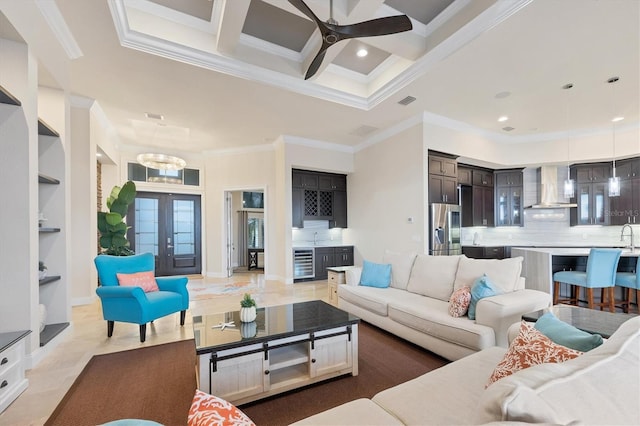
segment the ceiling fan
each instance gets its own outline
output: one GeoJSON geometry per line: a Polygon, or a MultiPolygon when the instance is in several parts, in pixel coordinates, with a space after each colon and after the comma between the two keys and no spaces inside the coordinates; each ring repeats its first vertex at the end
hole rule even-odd
{"type": "Polygon", "coordinates": [[[315,22],[322,35],[322,44],[318,52],[308,68],[305,76],[305,80],[313,76],[319,68],[324,58],[327,49],[334,44],[342,40],[353,38],[377,36],[393,34],[411,30],[412,24],[409,18],[405,15],[401,15],[379,18],[349,25],[338,25],[338,22],[333,19],[333,0],[330,0],[330,18],[325,22],[320,20],[308,6],[301,0],[288,0],[291,4],[315,22]]]}

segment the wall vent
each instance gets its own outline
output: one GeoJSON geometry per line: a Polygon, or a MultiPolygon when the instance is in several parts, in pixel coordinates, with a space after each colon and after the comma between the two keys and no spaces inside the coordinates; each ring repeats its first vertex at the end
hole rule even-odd
{"type": "Polygon", "coordinates": [[[364,137],[380,129],[377,127],[367,125],[363,125],[350,132],[351,136],[352,135],[364,137]]]}
{"type": "Polygon", "coordinates": [[[150,119],[159,120],[164,120],[164,116],[161,114],[146,112],[145,111],[145,116],[150,119]]]}
{"type": "Polygon", "coordinates": [[[405,106],[415,101],[416,99],[415,97],[411,96],[407,96],[397,103],[405,106]]]}

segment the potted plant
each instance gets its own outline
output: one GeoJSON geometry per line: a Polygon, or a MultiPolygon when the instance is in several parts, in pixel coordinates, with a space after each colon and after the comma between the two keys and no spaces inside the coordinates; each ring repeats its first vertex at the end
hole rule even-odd
{"type": "Polygon", "coordinates": [[[129,227],[124,221],[129,205],[134,201],[136,194],[136,187],[133,181],[128,181],[122,187],[116,186],[112,189],[111,193],[107,201],[107,206],[110,212],[98,212],[98,229],[100,233],[100,237],[99,242],[102,249],[102,254],[121,256],[128,256],[134,254],[134,251],[130,249],[129,242],[126,238],[126,233],[129,227]]]}
{"type": "Polygon", "coordinates": [[[240,318],[241,322],[250,322],[255,321],[256,317],[256,303],[249,293],[245,293],[243,298],[240,302],[241,307],[240,312],[240,318]]]}

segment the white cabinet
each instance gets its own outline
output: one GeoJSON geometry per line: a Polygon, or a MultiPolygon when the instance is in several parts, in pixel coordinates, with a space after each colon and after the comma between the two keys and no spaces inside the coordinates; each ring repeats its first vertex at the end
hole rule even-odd
{"type": "Polygon", "coordinates": [[[4,411],[28,386],[28,381],[25,377],[25,343],[24,338],[29,332],[22,332],[0,333],[0,413],[4,411]]]}
{"type": "Polygon", "coordinates": [[[357,324],[330,329],[308,332],[254,344],[202,354],[198,356],[198,381],[200,390],[218,396],[235,404],[242,404],[324,380],[346,374],[358,375],[357,348],[357,324]]]}

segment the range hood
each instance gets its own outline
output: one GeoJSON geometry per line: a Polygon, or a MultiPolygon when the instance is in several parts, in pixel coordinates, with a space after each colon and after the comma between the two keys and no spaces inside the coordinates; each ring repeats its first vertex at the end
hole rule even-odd
{"type": "Polygon", "coordinates": [[[528,209],[543,209],[566,208],[577,207],[576,203],[559,202],[559,192],[558,188],[563,186],[559,184],[558,175],[558,167],[554,166],[543,166],[537,169],[537,203],[526,207],[528,209]]]}

